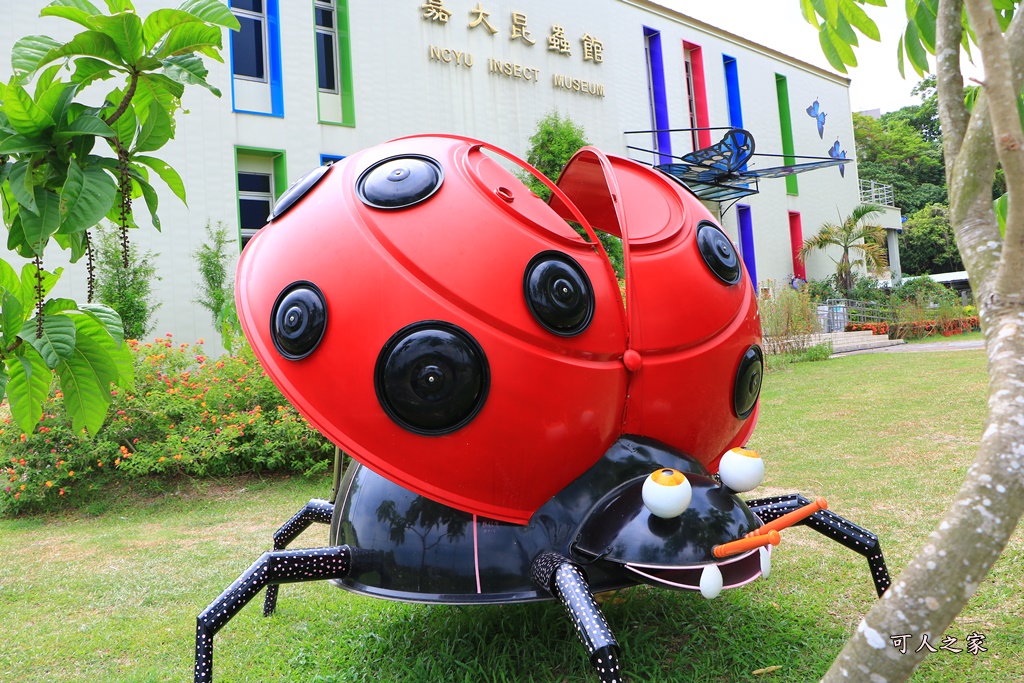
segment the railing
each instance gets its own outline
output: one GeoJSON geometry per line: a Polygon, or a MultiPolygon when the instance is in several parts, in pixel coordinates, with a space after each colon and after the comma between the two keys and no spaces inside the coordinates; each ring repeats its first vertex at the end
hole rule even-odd
{"type": "Polygon", "coordinates": [[[872,302],[844,299],[828,299],[823,304],[819,304],[817,313],[820,326],[824,333],[845,331],[847,324],[858,323],[892,322],[892,315],[889,309],[872,302]]]}
{"type": "Polygon", "coordinates": [[[860,179],[860,199],[861,203],[895,207],[894,201],[893,186],[890,184],[879,183],[875,181],[860,179]]]}

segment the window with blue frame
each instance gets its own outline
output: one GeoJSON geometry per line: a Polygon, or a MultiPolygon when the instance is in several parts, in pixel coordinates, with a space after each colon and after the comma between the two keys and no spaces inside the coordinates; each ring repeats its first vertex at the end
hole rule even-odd
{"type": "Polygon", "coordinates": [[[240,24],[240,30],[229,32],[232,77],[232,102],[234,112],[280,117],[284,115],[284,107],[280,26],[280,0],[230,0],[231,10],[240,24]]]}
{"type": "Polygon", "coordinates": [[[267,19],[263,0],[232,0],[232,8],[241,29],[231,37],[231,47],[233,71],[235,76],[262,82],[266,82],[268,69],[267,60],[267,19]]]}
{"type": "Polygon", "coordinates": [[[321,165],[326,165],[330,164],[335,163],[345,158],[345,155],[338,155],[320,154],[320,161],[321,165]]]}

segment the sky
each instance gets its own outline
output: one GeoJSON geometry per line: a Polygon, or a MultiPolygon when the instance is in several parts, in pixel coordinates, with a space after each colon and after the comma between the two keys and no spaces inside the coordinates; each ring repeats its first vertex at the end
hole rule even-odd
{"type": "MultiPolygon", "coordinates": [[[[654,0],[660,4],[747,39],[831,71],[835,71],[823,56],[815,29],[803,19],[798,0],[654,0]]],[[[887,7],[864,6],[878,26],[881,38],[879,43],[862,37],[856,52],[858,66],[849,69],[846,75],[851,78],[850,94],[852,110],[857,111],[879,109],[883,113],[921,102],[909,92],[920,79],[908,64],[906,68],[907,80],[901,78],[897,65],[897,43],[906,23],[904,3],[899,0],[890,0],[887,7]]],[[[964,75],[980,77],[981,70],[968,64],[964,75]]]]}

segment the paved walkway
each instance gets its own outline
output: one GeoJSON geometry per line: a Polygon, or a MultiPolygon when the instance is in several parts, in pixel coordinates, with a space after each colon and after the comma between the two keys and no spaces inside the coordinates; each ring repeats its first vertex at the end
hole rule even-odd
{"type": "Polygon", "coordinates": [[[833,357],[838,357],[855,354],[878,353],[906,353],[972,350],[984,349],[984,340],[969,340],[967,341],[940,341],[898,345],[833,354],[833,357]]]}

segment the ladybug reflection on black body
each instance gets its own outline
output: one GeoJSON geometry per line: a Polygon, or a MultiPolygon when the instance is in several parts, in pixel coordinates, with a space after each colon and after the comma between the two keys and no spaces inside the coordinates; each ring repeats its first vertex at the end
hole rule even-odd
{"type": "Polygon", "coordinates": [[[244,248],[236,279],[238,314],[258,359],[289,400],[313,425],[354,458],[331,501],[312,500],[276,533],[273,547],[198,617],[195,681],[212,681],[212,636],[265,585],[265,614],[273,612],[279,583],[328,579],[349,590],[389,599],[464,604],[559,599],[569,612],[601,681],[621,680],[617,645],[592,593],[642,582],[699,591],[707,597],[767,575],[780,528],[804,523],[868,557],[879,595],[890,582],[876,537],[827,510],[825,502],[794,495],[745,502],[737,495],[759,485],[764,467],[756,453],[742,448],[755,425],[764,364],[755,294],[735,247],[698,199],[670,177],[634,162],[585,147],[567,164],[549,202],[538,198],[496,160],[495,154],[527,167],[507,153],[470,138],[438,135],[397,139],[309,173],[281,198],[268,225],[244,248]],[[626,277],[624,293],[593,229],[622,237],[626,277]],[[287,551],[286,545],[314,521],[331,526],[329,547],[287,551]],[[567,221],[584,226],[585,239],[567,221]]]}

